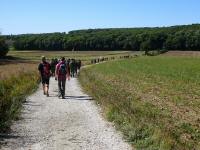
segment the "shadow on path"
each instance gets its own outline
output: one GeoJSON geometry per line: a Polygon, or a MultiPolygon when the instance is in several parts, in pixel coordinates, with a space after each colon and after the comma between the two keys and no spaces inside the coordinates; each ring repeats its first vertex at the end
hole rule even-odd
{"type": "Polygon", "coordinates": [[[13,139],[17,138],[21,138],[21,136],[14,135],[8,134],[0,133],[0,141],[3,141],[5,139],[12,139],[15,138],[13,139]]]}
{"type": "Polygon", "coordinates": [[[93,100],[92,97],[86,96],[65,96],[66,99],[79,100],[93,100]]]}

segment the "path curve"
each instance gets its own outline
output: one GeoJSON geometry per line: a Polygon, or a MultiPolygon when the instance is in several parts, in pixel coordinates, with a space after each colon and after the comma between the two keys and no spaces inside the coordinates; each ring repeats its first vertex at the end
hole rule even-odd
{"type": "Polygon", "coordinates": [[[87,95],[83,93],[81,89],[77,79],[73,78],[69,81],[67,81],[66,88],[66,99],[59,99],[56,97],[57,93],[57,82],[51,77],[50,86],[50,97],[46,97],[43,95],[41,87],[37,90],[37,92],[27,98],[27,102],[24,104],[24,108],[21,115],[22,119],[15,121],[11,127],[12,132],[8,135],[4,135],[3,142],[1,149],[6,150],[16,150],[20,149],[37,150],[79,150],[130,150],[131,148],[127,143],[123,141],[122,136],[117,132],[115,130],[112,125],[103,119],[99,109],[96,105],[92,98],[87,95]]]}

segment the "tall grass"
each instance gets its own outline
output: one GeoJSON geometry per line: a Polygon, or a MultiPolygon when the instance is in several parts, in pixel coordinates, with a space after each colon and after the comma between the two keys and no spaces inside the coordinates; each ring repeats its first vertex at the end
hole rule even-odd
{"type": "Polygon", "coordinates": [[[102,106],[108,119],[116,124],[117,128],[123,132],[126,139],[137,149],[158,150],[185,150],[192,149],[196,150],[200,149],[200,71],[199,67],[200,61],[198,58],[181,57],[142,57],[135,59],[111,62],[101,64],[83,69],[80,75],[80,81],[85,90],[95,98],[102,106]]]}
{"type": "Polygon", "coordinates": [[[1,65],[0,68],[1,75],[0,78],[0,126],[1,133],[7,130],[12,120],[17,118],[21,109],[22,103],[25,100],[26,96],[33,92],[36,88],[39,80],[37,71],[35,70],[37,69],[35,64],[24,64],[18,63],[20,64],[15,63],[17,64],[1,65]]]}

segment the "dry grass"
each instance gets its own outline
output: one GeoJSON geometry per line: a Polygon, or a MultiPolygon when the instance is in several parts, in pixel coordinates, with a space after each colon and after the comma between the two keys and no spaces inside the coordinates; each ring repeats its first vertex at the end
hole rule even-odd
{"type": "Polygon", "coordinates": [[[14,65],[14,63],[10,63],[2,65],[0,65],[0,80],[4,80],[9,78],[10,77],[16,76],[16,77],[23,73],[32,72],[36,72],[37,70],[37,64],[35,63],[25,62],[27,63],[20,63],[22,62],[18,63],[16,61],[14,65]]]}
{"type": "Polygon", "coordinates": [[[20,112],[22,103],[25,99],[27,95],[28,95],[34,91],[38,85],[39,78],[37,70],[37,63],[27,62],[18,61],[14,60],[16,61],[2,62],[1,60],[0,71],[0,132],[3,132],[7,130],[10,125],[12,119],[16,119],[18,116],[20,112]]]}

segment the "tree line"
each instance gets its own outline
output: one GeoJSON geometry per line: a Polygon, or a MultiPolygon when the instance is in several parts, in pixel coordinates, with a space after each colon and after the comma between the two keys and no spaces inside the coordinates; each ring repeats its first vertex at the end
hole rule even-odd
{"type": "Polygon", "coordinates": [[[1,57],[5,56],[8,52],[8,44],[7,46],[6,41],[4,37],[0,36],[0,57],[1,57]]]}
{"type": "Polygon", "coordinates": [[[165,27],[160,27],[148,28],[150,27],[142,28],[122,28],[100,29],[95,29],[81,30],[71,31],[68,33],[56,33],[34,34],[12,35],[5,36],[7,40],[14,40],[13,45],[16,50],[69,50],[67,51],[76,50],[81,50],[79,51],[88,50],[130,50],[135,51],[144,50],[148,51],[149,50],[200,50],[200,24],[191,24],[193,25],[188,25],[165,27]]]}

